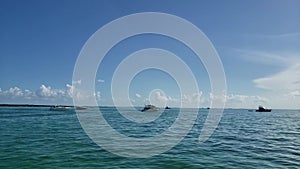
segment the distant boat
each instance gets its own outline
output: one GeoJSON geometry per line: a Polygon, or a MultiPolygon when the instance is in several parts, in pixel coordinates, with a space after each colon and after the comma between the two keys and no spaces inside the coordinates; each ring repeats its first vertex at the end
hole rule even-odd
{"type": "Polygon", "coordinates": [[[271,109],[266,109],[262,106],[259,106],[257,110],[255,111],[258,112],[271,112],[273,110],[271,109]]]}
{"type": "Polygon", "coordinates": [[[54,105],[56,106],[51,106],[50,109],[50,111],[62,111],[71,110],[74,108],[70,106],[58,106],[54,105]]]}
{"type": "Polygon", "coordinates": [[[76,105],[75,110],[86,110],[87,108],[88,107],[77,106],[76,105]]]}
{"type": "Polygon", "coordinates": [[[159,109],[159,108],[153,105],[144,105],[146,106],[142,109],[144,110],[140,110],[143,112],[148,111],[158,111],[159,109]]]}
{"type": "Polygon", "coordinates": [[[166,106],[165,109],[172,109],[170,107],[166,106]]]}
{"type": "Polygon", "coordinates": [[[210,107],[205,108],[208,109],[210,109],[210,107]]]}

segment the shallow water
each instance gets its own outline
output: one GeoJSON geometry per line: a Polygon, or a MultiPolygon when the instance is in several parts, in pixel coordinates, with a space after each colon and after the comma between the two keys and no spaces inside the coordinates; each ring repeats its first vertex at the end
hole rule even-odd
{"type": "MultiPolygon", "coordinates": [[[[251,112],[241,109],[226,109],[219,125],[217,129],[207,142],[201,143],[197,142],[203,124],[207,115],[207,110],[200,110],[197,121],[192,129],[184,139],[177,145],[170,150],[164,153],[153,157],[141,159],[129,158],[121,157],[106,151],[93,142],[83,130],[74,111],[51,111],[46,107],[0,107],[0,168],[290,168],[300,168],[300,110],[274,110],[271,112],[251,112]]],[[[127,136],[134,137],[151,137],[161,133],[166,129],[171,126],[176,119],[178,112],[177,108],[165,111],[158,119],[152,122],[144,124],[138,124],[130,122],[117,112],[115,108],[101,108],[103,115],[109,124],[119,132],[127,136]]],[[[95,108],[88,108],[85,112],[95,111],[95,108]]],[[[186,109],[187,117],[190,110],[186,109]]]]}

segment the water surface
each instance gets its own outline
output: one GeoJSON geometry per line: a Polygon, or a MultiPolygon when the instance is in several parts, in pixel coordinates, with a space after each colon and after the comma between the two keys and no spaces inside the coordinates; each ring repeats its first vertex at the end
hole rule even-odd
{"type": "MultiPolygon", "coordinates": [[[[176,146],[170,150],[162,154],[149,158],[143,159],[139,159],[120,157],[104,150],[93,142],[85,133],[81,127],[76,115],[75,111],[51,111],[46,107],[0,107],[0,168],[300,168],[300,110],[274,110],[271,112],[251,112],[241,109],[226,109],[219,125],[217,129],[207,142],[201,143],[198,142],[198,137],[206,117],[208,111],[204,109],[200,110],[196,123],[188,135],[176,146]]],[[[130,137],[152,137],[162,132],[172,125],[178,113],[178,109],[172,109],[165,112],[156,120],[150,123],[142,124],[132,123],[117,112],[116,109],[112,108],[101,108],[102,112],[108,123],[119,132],[130,137]]],[[[95,111],[92,107],[86,110],[86,112],[95,111]]],[[[185,113],[188,115],[189,111],[187,108],[185,113]]]]}

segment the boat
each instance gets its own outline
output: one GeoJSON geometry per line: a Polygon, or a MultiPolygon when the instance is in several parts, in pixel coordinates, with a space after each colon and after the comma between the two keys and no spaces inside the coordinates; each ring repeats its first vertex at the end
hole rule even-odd
{"type": "Polygon", "coordinates": [[[166,106],[165,109],[172,109],[170,107],[166,106]]]}
{"type": "Polygon", "coordinates": [[[74,109],[70,106],[55,106],[57,105],[53,106],[50,107],[50,111],[62,111],[70,110],[74,109]]]}
{"type": "Polygon", "coordinates": [[[271,112],[273,110],[271,109],[266,109],[262,106],[259,106],[257,110],[255,111],[258,112],[271,112]]]}
{"type": "Polygon", "coordinates": [[[159,108],[153,105],[145,105],[145,107],[141,110],[142,112],[149,111],[158,111],[159,109],[159,108]]]}
{"type": "Polygon", "coordinates": [[[75,110],[86,110],[88,108],[86,107],[81,106],[77,106],[76,105],[75,110]]]}

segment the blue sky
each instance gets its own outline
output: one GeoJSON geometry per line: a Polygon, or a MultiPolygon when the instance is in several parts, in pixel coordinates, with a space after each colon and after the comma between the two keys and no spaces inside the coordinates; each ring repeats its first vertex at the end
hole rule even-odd
{"type": "MultiPolygon", "coordinates": [[[[227,84],[227,102],[226,107],[244,108],[254,108],[259,104],[274,108],[300,108],[300,1],[286,0],[265,0],[243,1],[234,0],[224,1],[132,1],[74,1],[58,0],[41,1],[1,0],[0,5],[0,103],[68,104],[72,104],[72,76],[75,63],[81,49],[90,36],[96,31],[107,23],[123,16],[139,12],[161,12],[175,15],[187,20],[195,25],[206,34],[217,50],[224,66],[227,84]]],[[[196,93],[185,94],[185,100],[200,99],[203,107],[209,106],[210,96],[210,86],[207,74],[202,64],[190,50],[182,44],[169,38],[155,35],[142,35],[129,38],[116,45],[106,56],[99,68],[97,75],[95,92],[101,105],[113,105],[110,90],[111,76],[117,65],[128,55],[143,48],[156,47],[171,51],[181,57],[190,67],[196,76],[201,93],[196,93]]],[[[153,89],[162,89],[165,94],[160,91],[156,91],[150,96],[158,101],[165,101],[172,106],[178,106],[180,95],[178,88],[171,77],[161,71],[149,70],[140,73],[132,82],[129,92],[133,104],[140,105],[149,102],[149,96],[153,89]],[[156,77],[153,81],[147,82],[149,76],[156,77]]]]}

